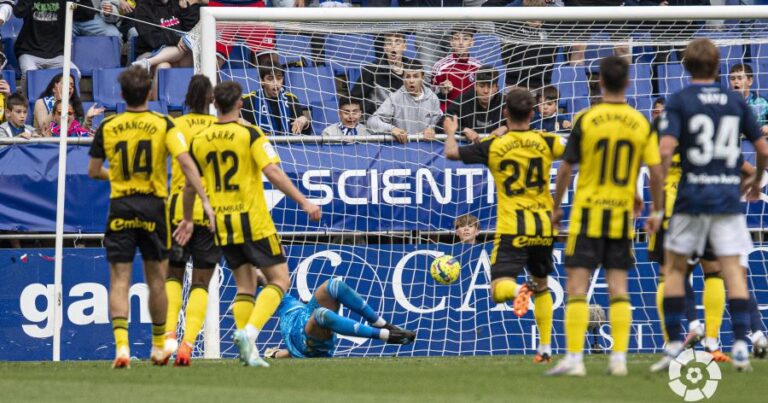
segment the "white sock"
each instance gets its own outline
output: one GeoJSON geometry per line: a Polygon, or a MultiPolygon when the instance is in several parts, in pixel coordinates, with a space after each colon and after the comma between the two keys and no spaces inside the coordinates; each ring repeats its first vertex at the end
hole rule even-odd
{"type": "Polygon", "coordinates": [[[552,355],[551,349],[551,345],[549,344],[540,344],[538,349],[538,353],[541,354],[546,354],[550,356],[552,355]]]}
{"type": "Polygon", "coordinates": [[[381,328],[387,324],[386,320],[382,319],[384,318],[379,317],[376,321],[377,322],[372,323],[372,326],[377,328],[381,328]]]}
{"type": "Polygon", "coordinates": [[[678,341],[674,341],[667,344],[665,351],[667,355],[674,356],[676,357],[682,350],[683,346],[682,342],[678,341]]]}
{"type": "Polygon", "coordinates": [[[610,358],[610,362],[613,363],[619,362],[626,363],[626,353],[624,352],[612,352],[610,358]]]}
{"type": "Polygon", "coordinates": [[[758,342],[761,339],[765,337],[763,331],[756,331],[758,332],[754,332],[749,335],[749,338],[753,344],[758,342]]]}
{"type": "Polygon", "coordinates": [[[689,332],[695,332],[699,334],[703,334],[704,330],[702,324],[700,320],[697,319],[690,322],[688,328],[689,332]]]}
{"type": "Polygon", "coordinates": [[[715,338],[708,337],[704,339],[704,346],[710,350],[711,351],[715,351],[720,349],[719,343],[717,339],[715,338]]]}
{"type": "Polygon", "coordinates": [[[749,353],[748,352],[748,346],[746,342],[742,340],[736,340],[733,345],[732,348],[732,356],[742,355],[746,357],[748,357],[749,353]]]}
{"type": "Polygon", "coordinates": [[[387,341],[389,337],[390,333],[391,332],[387,329],[380,329],[379,338],[383,341],[387,341]]]}
{"type": "Polygon", "coordinates": [[[567,353],[566,355],[566,359],[573,363],[579,363],[583,361],[583,353],[567,353]]]}
{"type": "Polygon", "coordinates": [[[245,328],[245,331],[249,341],[253,343],[257,339],[259,331],[253,325],[249,324],[247,324],[245,328]]]}

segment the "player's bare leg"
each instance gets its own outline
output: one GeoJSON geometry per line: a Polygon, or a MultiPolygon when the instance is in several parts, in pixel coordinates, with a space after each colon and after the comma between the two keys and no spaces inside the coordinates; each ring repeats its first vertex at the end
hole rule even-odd
{"type": "Polygon", "coordinates": [[[130,352],[128,334],[129,292],[131,281],[131,277],[132,263],[112,263],[110,266],[110,279],[109,308],[111,317],[116,348],[116,357],[112,366],[114,368],[130,368],[130,352]]]}
{"type": "Polygon", "coordinates": [[[288,267],[286,263],[280,263],[272,266],[261,268],[262,272],[267,279],[268,283],[260,292],[256,300],[247,325],[245,327],[245,331],[252,349],[248,361],[248,366],[253,366],[268,367],[269,365],[260,356],[258,349],[255,344],[259,332],[267,322],[269,318],[273,316],[290,284],[290,279],[288,271],[288,267]]]}
{"type": "Polygon", "coordinates": [[[165,350],[165,324],[167,313],[167,298],[165,290],[165,281],[167,277],[168,265],[168,259],[160,261],[144,260],[144,277],[149,290],[149,309],[152,322],[152,350],[150,360],[156,365],[166,365],[173,351],[165,350]]]}
{"type": "Polygon", "coordinates": [[[589,320],[589,311],[586,297],[590,276],[592,271],[586,268],[567,268],[567,280],[566,289],[568,297],[566,308],[565,321],[567,354],[565,358],[561,359],[556,366],[545,374],[551,376],[586,376],[586,371],[583,361],[583,354],[584,342],[589,320]]]}
{"type": "Polygon", "coordinates": [[[178,350],[174,366],[189,366],[194,343],[202,327],[204,321],[208,303],[208,287],[214,271],[215,267],[212,269],[193,269],[189,297],[185,314],[185,324],[182,342],[178,350]]]}
{"type": "Polygon", "coordinates": [[[510,277],[500,277],[493,280],[491,284],[491,292],[494,302],[499,303],[505,303],[509,301],[513,301],[513,310],[516,316],[521,317],[528,313],[530,299],[534,291],[534,287],[530,284],[526,283],[522,284],[518,284],[516,278],[510,277]]]}
{"type": "Polygon", "coordinates": [[[534,363],[548,363],[552,361],[551,340],[551,336],[553,317],[553,300],[548,285],[548,279],[545,277],[533,277],[533,289],[535,308],[534,315],[539,335],[539,343],[537,353],[534,358],[534,363]]]}
{"type": "Polygon", "coordinates": [[[732,361],[734,368],[740,371],[751,371],[751,366],[749,360],[749,351],[747,341],[747,333],[750,324],[749,305],[749,293],[747,287],[746,270],[740,265],[740,256],[725,256],[718,259],[726,285],[729,298],[729,308],[734,336],[734,344],[732,350],[732,361]]]}
{"type": "Polygon", "coordinates": [[[233,334],[234,343],[238,346],[240,361],[245,365],[249,359],[253,346],[249,341],[245,331],[245,327],[252,312],[254,305],[254,296],[256,288],[256,269],[250,264],[245,264],[232,270],[232,274],[235,280],[237,289],[237,293],[232,305],[233,314],[237,330],[233,334]]]}
{"type": "Polygon", "coordinates": [[[614,342],[608,370],[608,374],[614,376],[627,376],[626,356],[629,342],[632,315],[631,312],[631,303],[627,288],[627,282],[628,274],[627,270],[621,269],[608,269],[606,272],[606,277],[610,299],[609,320],[611,327],[611,332],[614,342]]]}

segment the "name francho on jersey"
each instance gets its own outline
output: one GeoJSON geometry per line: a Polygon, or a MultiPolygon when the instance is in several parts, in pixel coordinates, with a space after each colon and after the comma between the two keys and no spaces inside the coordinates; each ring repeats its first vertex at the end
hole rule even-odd
{"type": "Polygon", "coordinates": [[[659,123],[659,134],[677,137],[682,173],[678,186],[678,191],[674,209],[674,213],[701,214],[739,214],[743,212],[740,201],[740,189],[742,156],[740,142],[740,134],[744,135],[750,142],[760,138],[760,130],[754,117],[744,98],[738,93],[720,88],[720,84],[693,84],[688,87],[672,95],[659,123]]]}

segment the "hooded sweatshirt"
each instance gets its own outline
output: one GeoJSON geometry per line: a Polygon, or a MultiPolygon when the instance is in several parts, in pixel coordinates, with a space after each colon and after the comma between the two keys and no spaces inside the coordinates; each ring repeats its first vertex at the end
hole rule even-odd
{"type": "Polygon", "coordinates": [[[379,133],[390,133],[392,129],[396,127],[404,130],[409,134],[417,134],[430,127],[434,127],[442,115],[440,108],[440,101],[433,91],[424,85],[420,96],[415,98],[406,91],[405,87],[400,88],[385,101],[368,120],[367,125],[371,131],[379,133]]]}

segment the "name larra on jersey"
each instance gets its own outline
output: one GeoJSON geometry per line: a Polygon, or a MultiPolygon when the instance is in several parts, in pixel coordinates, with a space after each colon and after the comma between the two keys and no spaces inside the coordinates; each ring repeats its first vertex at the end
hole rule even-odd
{"type": "MultiPolygon", "coordinates": [[[[560,157],[564,151],[564,144],[559,136],[541,131],[527,130],[529,131],[510,131],[500,137],[494,137],[482,142],[459,148],[460,159],[466,163],[481,163],[488,166],[494,178],[498,197],[497,220],[496,235],[525,235],[530,237],[520,238],[520,242],[524,241],[532,246],[537,242],[535,237],[552,237],[554,233],[550,218],[553,202],[550,190],[550,171],[553,160],[560,157]]],[[[549,242],[550,238],[541,242],[549,242]]]]}
{"type": "MultiPolygon", "coordinates": [[[[178,224],[183,218],[182,196],[185,184],[185,176],[177,160],[173,158],[172,163],[171,188],[171,195],[169,199],[169,203],[170,219],[173,224],[178,224]]],[[[187,144],[191,143],[192,138],[201,131],[209,127],[218,120],[215,116],[204,114],[191,113],[175,118],[174,123],[184,137],[187,144]]],[[[193,212],[193,219],[196,225],[208,226],[208,220],[203,210],[199,196],[196,196],[193,212]]]]}
{"type": "Polygon", "coordinates": [[[659,134],[674,136],[678,141],[681,171],[674,208],[674,213],[701,214],[739,214],[743,212],[740,200],[741,158],[740,133],[750,141],[754,141],[760,137],[760,130],[750,108],[741,94],[720,88],[720,83],[714,84],[693,84],[672,95],[669,100],[659,124],[659,134]]]}
{"type": "Polygon", "coordinates": [[[582,114],[574,125],[563,159],[571,164],[579,164],[579,176],[573,206],[571,210],[570,232],[594,238],[629,239],[634,236],[633,211],[637,177],[642,162],[650,166],[660,163],[657,136],[644,116],[626,103],[604,103],[594,106],[582,114]]]}
{"type": "Polygon", "coordinates": [[[216,241],[220,246],[241,244],[247,241],[256,241],[276,234],[276,230],[267,207],[262,180],[262,170],[271,163],[279,163],[280,159],[261,130],[253,126],[245,126],[235,122],[217,123],[195,135],[190,146],[191,154],[201,172],[211,204],[216,213],[216,241]]]}
{"type": "Polygon", "coordinates": [[[146,194],[164,198],[168,195],[167,186],[167,156],[169,152],[173,159],[187,151],[187,143],[183,135],[166,115],[148,111],[141,112],[126,112],[106,118],[97,130],[89,153],[91,157],[109,161],[109,176],[112,199],[135,194],[146,194]]]}

